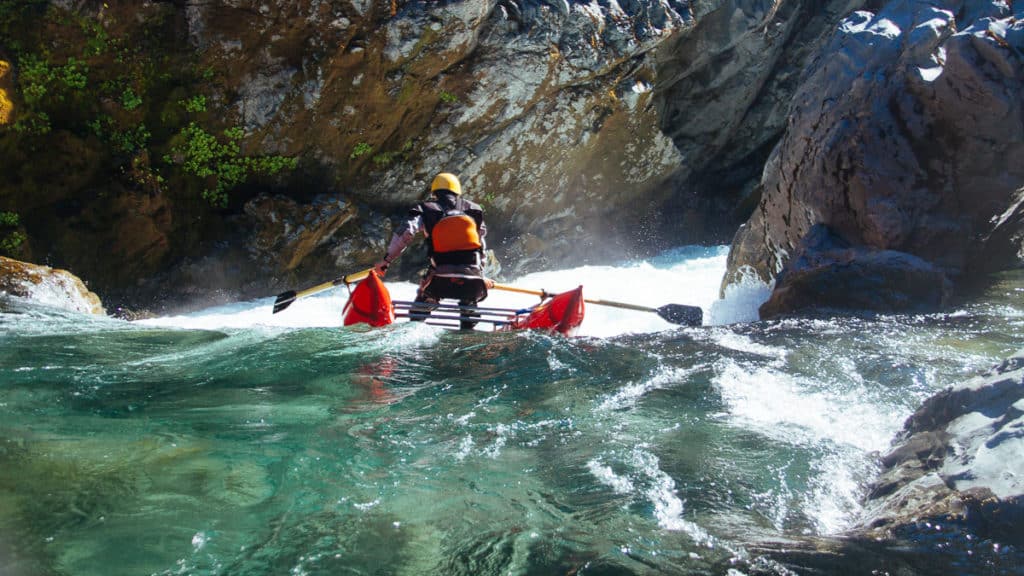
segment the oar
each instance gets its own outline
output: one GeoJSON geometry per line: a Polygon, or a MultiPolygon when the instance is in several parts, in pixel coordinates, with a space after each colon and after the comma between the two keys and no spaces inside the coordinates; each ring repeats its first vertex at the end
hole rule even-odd
{"type": "MultiPolygon", "coordinates": [[[[656,308],[626,303],[598,299],[584,298],[584,302],[593,304],[620,308],[655,313],[670,323],[691,326],[700,326],[703,321],[701,307],[678,304],[669,304],[656,308]]],[[[553,295],[543,290],[535,290],[504,285],[495,283],[493,289],[536,295],[545,298],[553,295]]]]}
{"type": "Polygon", "coordinates": [[[292,290],[284,292],[278,295],[274,303],[273,312],[275,314],[285,309],[293,303],[296,299],[317,293],[334,287],[343,284],[350,284],[366,277],[373,271],[373,267],[365,270],[350,274],[298,292],[292,290]]]}

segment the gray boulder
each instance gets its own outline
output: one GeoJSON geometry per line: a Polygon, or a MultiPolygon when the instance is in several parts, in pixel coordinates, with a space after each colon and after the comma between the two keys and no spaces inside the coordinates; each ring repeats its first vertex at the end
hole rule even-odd
{"type": "Polygon", "coordinates": [[[976,534],[1018,544],[1024,543],[1024,354],[1022,350],[982,376],[946,389],[929,399],[907,420],[892,449],[882,460],[883,471],[870,490],[862,520],[853,532],[883,537],[900,529],[912,529],[916,526],[956,524],[967,528],[976,534]]]}

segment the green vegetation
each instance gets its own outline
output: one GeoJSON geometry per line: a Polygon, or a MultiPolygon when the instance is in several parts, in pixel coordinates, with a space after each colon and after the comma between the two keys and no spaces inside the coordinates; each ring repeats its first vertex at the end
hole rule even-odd
{"type": "Polygon", "coordinates": [[[135,93],[131,87],[126,87],[122,94],[122,105],[125,110],[132,111],[142,105],[143,101],[141,97],[135,93]]]}
{"type": "MultiPolygon", "coordinates": [[[[47,153],[86,149],[96,177],[117,180],[150,192],[174,195],[200,194],[212,207],[226,207],[231,190],[256,175],[273,175],[296,167],[296,159],[279,156],[247,156],[243,154],[244,131],[225,125],[222,117],[208,117],[208,88],[217,70],[196,60],[199,56],[183,49],[167,20],[176,8],[154,4],[149,8],[133,10],[132,17],[139,20],[129,28],[107,29],[118,24],[114,8],[99,20],[84,7],[81,11],[64,9],[46,0],[0,0],[0,32],[11,38],[5,40],[17,78],[15,123],[8,129],[0,126],[0,149],[9,153],[0,157],[0,170],[22,166],[31,158],[32,164],[45,165],[47,153]],[[52,146],[55,137],[64,143],[62,148],[52,146]]],[[[0,195],[20,196],[31,192],[20,190],[16,183],[0,183],[0,195]]]]}
{"type": "Polygon", "coordinates": [[[224,140],[219,139],[192,121],[179,135],[179,142],[172,147],[172,154],[164,158],[168,164],[180,164],[185,172],[213,184],[204,188],[202,195],[211,205],[225,207],[228,201],[228,191],[247,180],[251,174],[274,175],[286,169],[294,169],[297,163],[296,159],[279,156],[262,156],[258,157],[242,156],[240,142],[244,136],[244,131],[240,128],[229,128],[223,132],[224,140]]]}
{"type": "Polygon", "coordinates": [[[395,152],[385,152],[373,156],[372,161],[376,166],[381,168],[385,167],[391,163],[395,158],[398,154],[395,152]]]}
{"type": "Polygon", "coordinates": [[[17,213],[9,212],[0,212],[0,253],[10,255],[14,255],[24,242],[26,238],[24,233],[17,229],[20,225],[20,219],[17,213]]]}
{"type": "Polygon", "coordinates": [[[350,155],[350,159],[356,159],[364,155],[368,154],[372,152],[373,148],[369,143],[364,142],[360,142],[355,145],[350,155]]]}
{"type": "Polygon", "coordinates": [[[51,131],[50,115],[45,111],[49,108],[58,107],[82,93],[88,85],[88,64],[73,57],[68,57],[64,65],[54,65],[35,55],[29,54],[22,57],[19,63],[20,67],[18,79],[23,102],[19,117],[14,127],[16,131],[32,135],[45,135],[51,131]]]}
{"type": "Polygon", "coordinates": [[[106,52],[109,47],[109,35],[103,27],[100,22],[93,19],[87,19],[83,18],[78,21],[79,26],[86,38],[83,51],[85,55],[97,56],[106,52]]]}
{"type": "Polygon", "coordinates": [[[189,44],[179,23],[181,4],[162,2],[143,3],[55,2],[51,0],[0,0],[0,43],[5,99],[0,105],[9,124],[0,124],[0,174],[0,207],[0,245],[0,253],[26,257],[49,253],[81,263],[83,270],[105,280],[122,281],[136,273],[144,275],[219,235],[227,228],[219,208],[236,207],[259,188],[241,188],[259,178],[270,178],[297,167],[296,158],[259,154],[234,115],[235,93],[230,92],[225,69],[189,44]],[[128,272],[94,261],[94,242],[119,238],[128,246],[137,231],[123,220],[137,217],[151,221],[168,241],[153,251],[150,260],[135,259],[132,265],[148,268],[128,272]]]}
{"type": "Polygon", "coordinates": [[[194,113],[201,113],[206,111],[206,97],[203,95],[196,95],[184,100],[180,100],[179,103],[187,112],[194,113]]]}
{"type": "Polygon", "coordinates": [[[439,97],[442,102],[448,104],[456,104],[459,100],[457,96],[447,91],[441,90],[439,97]]]}
{"type": "Polygon", "coordinates": [[[413,144],[411,138],[404,143],[400,150],[383,152],[375,155],[372,158],[373,163],[379,168],[383,168],[389,165],[397,159],[402,158],[412,150],[413,144]]]}
{"type": "Polygon", "coordinates": [[[88,124],[95,135],[108,144],[115,150],[130,155],[146,149],[151,135],[143,124],[122,128],[111,116],[103,115],[88,124]]]}

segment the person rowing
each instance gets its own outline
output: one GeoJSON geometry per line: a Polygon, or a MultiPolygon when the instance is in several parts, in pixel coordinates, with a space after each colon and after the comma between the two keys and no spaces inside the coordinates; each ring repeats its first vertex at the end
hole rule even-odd
{"type": "MultiPolygon", "coordinates": [[[[386,274],[388,267],[413,241],[421,230],[427,238],[429,268],[419,287],[415,300],[422,305],[409,310],[413,320],[425,321],[435,306],[443,299],[454,299],[463,307],[473,307],[486,298],[493,281],[485,278],[483,269],[486,231],[483,209],[477,204],[465,198],[460,181],[454,174],[443,172],[436,175],[430,186],[432,198],[411,207],[406,218],[397,229],[383,258],[374,265],[381,278],[386,274]]],[[[476,324],[471,311],[461,310],[460,329],[473,329],[476,324]]]]}

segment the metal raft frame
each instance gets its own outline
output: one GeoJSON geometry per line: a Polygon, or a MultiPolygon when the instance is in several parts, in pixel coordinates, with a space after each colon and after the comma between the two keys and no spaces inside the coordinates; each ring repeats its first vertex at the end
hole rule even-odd
{"type": "Polygon", "coordinates": [[[391,301],[397,318],[407,318],[411,320],[423,321],[427,324],[453,328],[460,328],[460,322],[465,320],[483,323],[490,323],[495,330],[510,323],[515,316],[531,312],[533,308],[518,309],[506,308],[461,306],[456,304],[435,303],[410,301],[391,301]],[[419,311],[425,309],[432,310],[429,314],[419,311]]]}

